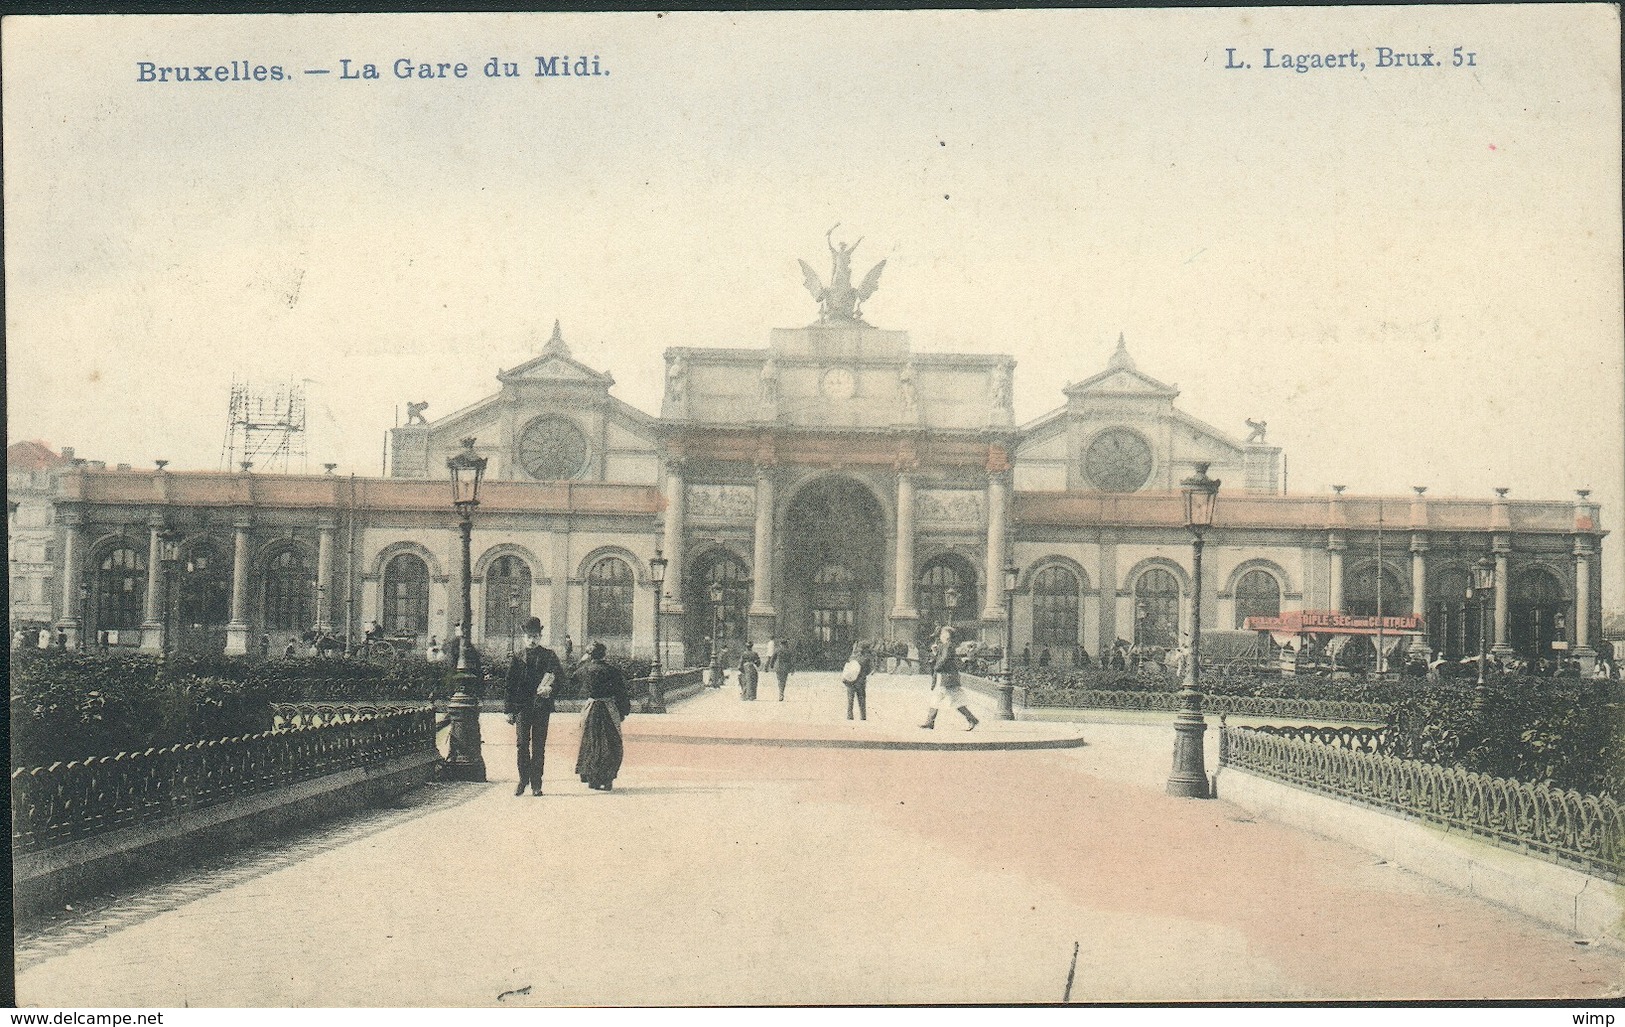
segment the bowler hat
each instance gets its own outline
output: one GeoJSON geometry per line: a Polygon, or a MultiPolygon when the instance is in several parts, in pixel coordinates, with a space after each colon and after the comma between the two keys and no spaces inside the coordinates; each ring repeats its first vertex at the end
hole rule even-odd
{"type": "Polygon", "coordinates": [[[525,622],[524,631],[531,634],[539,634],[544,627],[538,617],[532,616],[525,622]]]}

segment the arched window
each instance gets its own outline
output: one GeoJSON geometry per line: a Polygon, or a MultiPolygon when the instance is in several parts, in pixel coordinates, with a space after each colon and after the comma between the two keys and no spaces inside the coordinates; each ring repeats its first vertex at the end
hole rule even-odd
{"type": "Polygon", "coordinates": [[[593,639],[630,637],[632,633],[632,622],[634,579],[631,571],[625,561],[617,557],[603,557],[593,564],[587,576],[587,634],[593,639]]]}
{"type": "Polygon", "coordinates": [[[1479,617],[1476,604],[1470,599],[1471,579],[1467,571],[1457,568],[1451,568],[1441,572],[1429,582],[1434,594],[1427,613],[1427,627],[1431,647],[1443,653],[1447,659],[1455,660],[1478,652],[1479,617]]]}
{"type": "Polygon", "coordinates": [[[382,625],[387,633],[416,635],[426,632],[428,626],[429,580],[427,565],[421,557],[407,552],[393,557],[385,567],[382,625]]]}
{"type": "Polygon", "coordinates": [[[202,540],[189,547],[179,566],[179,583],[177,603],[178,624],[184,628],[196,628],[224,625],[229,619],[229,565],[220,557],[220,548],[210,541],[202,540]]]}
{"type": "Polygon", "coordinates": [[[934,638],[940,626],[979,619],[980,607],[974,572],[962,558],[950,554],[933,558],[924,565],[918,579],[917,598],[920,616],[919,627],[922,639],[934,638]]]}
{"type": "MultiPolygon", "coordinates": [[[[1343,612],[1353,616],[1374,616],[1378,615],[1379,597],[1377,568],[1375,563],[1368,563],[1357,570],[1345,581],[1343,593],[1343,612]]],[[[1381,578],[1380,601],[1382,616],[1408,615],[1411,606],[1409,589],[1392,568],[1384,567],[1381,578]]]]}
{"type": "Polygon", "coordinates": [[[1180,588],[1177,578],[1167,569],[1153,567],[1140,575],[1135,584],[1135,617],[1134,642],[1141,645],[1165,647],[1174,647],[1180,644],[1180,588]]]}
{"type": "Polygon", "coordinates": [[[313,622],[314,576],[303,551],[294,547],[284,549],[272,558],[267,569],[265,584],[264,625],[267,630],[294,631],[311,627],[313,622]]]}
{"type": "Polygon", "coordinates": [[[505,634],[515,638],[531,614],[532,573],[527,563],[518,556],[504,555],[491,562],[485,575],[485,633],[487,637],[505,634]]]}
{"type": "Polygon", "coordinates": [[[1281,591],[1279,583],[1273,574],[1260,569],[1254,569],[1243,574],[1235,588],[1234,594],[1235,616],[1235,629],[1242,629],[1248,617],[1279,617],[1281,606],[1281,591]]]}
{"type": "Polygon", "coordinates": [[[1039,646],[1069,649],[1078,644],[1080,591],[1078,577],[1065,566],[1053,565],[1043,569],[1034,576],[1032,583],[1033,609],[1033,643],[1039,646]]]}
{"type": "Polygon", "coordinates": [[[139,628],[143,622],[146,581],[146,556],[134,548],[122,547],[110,551],[101,561],[97,582],[97,630],[122,630],[139,628]]]}

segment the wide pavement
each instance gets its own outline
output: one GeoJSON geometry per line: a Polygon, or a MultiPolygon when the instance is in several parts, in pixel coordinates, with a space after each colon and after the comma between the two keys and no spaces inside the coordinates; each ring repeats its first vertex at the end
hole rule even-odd
{"type": "MultiPolygon", "coordinates": [[[[661,737],[808,731],[921,736],[922,678],[878,679],[871,686],[871,721],[847,726],[835,675],[796,674],[782,705],[767,678],[754,705],[727,688],[689,701],[667,716],[628,719],[627,763],[613,793],[592,792],[572,777],[577,718],[555,717],[544,797],[513,797],[513,733],[500,716],[482,719],[491,784],[429,785],[398,802],[78,909],[19,938],[17,996],[23,1004],[90,1006],[522,1005],[1059,1002],[1077,949],[1073,1001],[1588,998],[1619,994],[1625,979],[1618,950],[1585,943],[1419,878],[1353,848],[1250,817],[1229,803],[1172,799],[1163,794],[1172,738],[1167,725],[1085,724],[1086,747],[1043,751],[928,751],[667,741],[661,737]]],[[[946,713],[934,735],[995,736],[1031,728],[987,723],[971,734],[946,713]]]]}

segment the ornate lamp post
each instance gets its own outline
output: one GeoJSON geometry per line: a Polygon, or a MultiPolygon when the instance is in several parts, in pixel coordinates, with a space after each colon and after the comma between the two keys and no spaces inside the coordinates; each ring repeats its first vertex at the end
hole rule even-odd
{"type": "Polygon", "coordinates": [[[81,582],[78,592],[78,596],[80,611],[80,623],[78,639],[78,648],[82,650],[87,649],[87,637],[89,633],[89,621],[88,617],[89,609],[90,590],[88,585],[81,582]]]}
{"type": "Polygon", "coordinates": [[[469,655],[472,648],[471,539],[473,510],[478,506],[478,492],[488,460],[474,452],[475,438],[462,439],[463,449],[447,460],[454,506],[460,517],[462,568],[462,624],[456,669],[453,676],[454,692],[447,706],[451,725],[448,757],[442,769],[443,777],[451,780],[486,781],[479,721],[479,702],[470,693],[474,681],[469,655]]]}
{"type": "Polygon", "coordinates": [[[650,579],[654,593],[654,654],[649,677],[649,697],[652,707],[658,711],[664,711],[663,683],[663,655],[661,634],[662,609],[664,594],[663,589],[668,563],[658,547],[654,556],[649,562],[650,579]]]}
{"type": "Polygon", "coordinates": [[[710,661],[710,682],[712,687],[720,688],[723,684],[720,645],[720,634],[722,622],[722,606],[724,598],[724,587],[720,580],[715,580],[710,583],[709,596],[712,604],[713,620],[710,661]]]}
{"type": "Polygon", "coordinates": [[[1014,640],[1013,619],[1014,599],[1019,583],[1019,570],[1011,559],[1003,568],[1003,588],[1005,599],[1005,623],[1002,668],[1002,681],[1000,685],[1000,718],[1014,721],[1013,696],[1013,646],[1014,640]]]}
{"type": "Polygon", "coordinates": [[[1477,679],[1475,690],[1475,703],[1482,705],[1487,695],[1485,668],[1487,657],[1488,612],[1495,588],[1495,563],[1489,556],[1482,556],[1473,564],[1474,596],[1478,600],[1480,637],[1477,679]]]}
{"type": "Polygon", "coordinates": [[[1211,798],[1205,767],[1204,736],[1207,726],[1201,711],[1203,699],[1200,689],[1202,558],[1205,531],[1211,526],[1220,481],[1207,476],[1208,462],[1197,462],[1195,474],[1181,482],[1185,503],[1186,523],[1193,536],[1193,574],[1191,650],[1182,687],[1178,693],[1179,711],[1175,720],[1175,744],[1173,766],[1166,788],[1168,794],[1182,797],[1211,798]]]}
{"type": "Polygon", "coordinates": [[[508,654],[510,658],[514,656],[517,650],[517,618],[519,603],[517,592],[511,592],[508,604],[510,616],[510,641],[508,649],[508,654]]]}
{"type": "Polygon", "coordinates": [[[956,611],[959,601],[959,594],[956,586],[950,585],[944,590],[944,605],[948,613],[946,626],[953,627],[956,620],[956,611]]]}

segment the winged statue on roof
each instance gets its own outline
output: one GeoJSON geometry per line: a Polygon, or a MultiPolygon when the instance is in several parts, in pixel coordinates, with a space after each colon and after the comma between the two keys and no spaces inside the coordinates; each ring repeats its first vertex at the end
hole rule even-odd
{"type": "Polygon", "coordinates": [[[852,244],[834,244],[832,236],[838,224],[825,233],[832,260],[832,273],[829,285],[825,286],[815,270],[804,260],[798,261],[803,272],[805,286],[819,305],[819,323],[865,323],[862,318],[861,306],[878,288],[880,277],[886,262],[882,260],[869,271],[856,288],[851,283],[851,257],[863,238],[852,244]]]}

